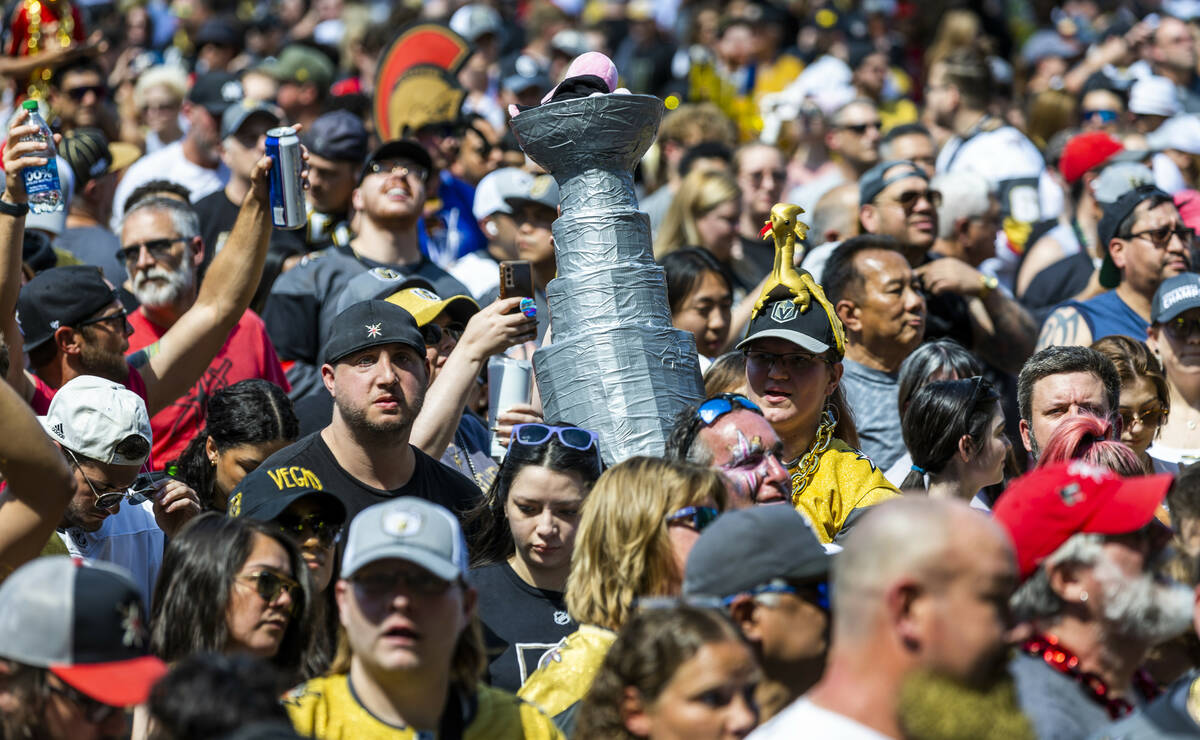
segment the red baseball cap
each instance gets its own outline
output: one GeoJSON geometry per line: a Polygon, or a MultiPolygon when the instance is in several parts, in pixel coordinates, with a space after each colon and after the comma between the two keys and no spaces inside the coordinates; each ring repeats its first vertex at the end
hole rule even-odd
{"type": "Polygon", "coordinates": [[[1104,131],[1094,131],[1079,134],[1073,137],[1066,143],[1059,161],[1059,169],[1068,183],[1073,183],[1080,179],[1085,172],[1105,162],[1114,155],[1124,150],[1123,144],[1104,131]]]}
{"type": "Polygon", "coordinates": [[[993,510],[994,519],[1007,530],[1015,546],[1020,576],[1023,581],[1034,573],[1043,560],[1077,533],[1122,534],[1137,531],[1150,523],[1174,479],[1169,473],[1125,478],[1110,471],[1078,460],[1038,468],[1013,482],[1000,498],[993,510]]]}

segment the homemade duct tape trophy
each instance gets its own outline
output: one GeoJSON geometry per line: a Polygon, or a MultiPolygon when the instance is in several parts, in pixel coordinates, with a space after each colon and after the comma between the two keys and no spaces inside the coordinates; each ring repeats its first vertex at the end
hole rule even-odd
{"type": "Polygon", "coordinates": [[[553,175],[560,187],[561,215],[553,224],[558,277],[550,281],[546,292],[551,314],[552,344],[534,353],[534,365],[546,419],[572,423],[599,432],[604,459],[610,464],[637,455],[661,455],[674,419],[682,409],[704,396],[693,334],[672,328],[663,270],[653,262],[649,216],[638,211],[631,170],[653,141],[664,108],[661,100],[650,95],[601,94],[549,102],[520,112],[510,124],[525,154],[553,175]]]}

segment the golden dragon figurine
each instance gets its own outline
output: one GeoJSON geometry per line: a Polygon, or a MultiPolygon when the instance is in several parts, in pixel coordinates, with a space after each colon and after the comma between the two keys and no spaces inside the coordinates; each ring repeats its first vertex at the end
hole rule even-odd
{"type": "Polygon", "coordinates": [[[805,209],[793,204],[779,203],[772,207],[769,220],[760,233],[763,239],[773,238],[775,247],[774,266],[767,282],[757,299],[751,316],[757,316],[766,304],[789,296],[802,314],[807,312],[814,298],[829,317],[833,327],[839,353],[844,351],[844,335],[840,320],[825,295],[821,286],[814,281],[810,273],[795,266],[796,239],[806,239],[808,225],[798,219],[805,209]]]}

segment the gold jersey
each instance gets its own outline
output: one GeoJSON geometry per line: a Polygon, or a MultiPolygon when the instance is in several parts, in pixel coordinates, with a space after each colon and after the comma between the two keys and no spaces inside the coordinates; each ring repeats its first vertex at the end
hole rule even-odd
{"type": "MultiPolygon", "coordinates": [[[[796,509],[808,517],[820,541],[826,544],[830,543],[870,506],[900,495],[899,491],[886,478],[883,473],[867,456],[835,437],[820,458],[811,480],[801,493],[797,493],[797,481],[793,481],[793,503],[796,509]]],[[[789,467],[789,474],[795,474],[799,464],[789,467]]]]}

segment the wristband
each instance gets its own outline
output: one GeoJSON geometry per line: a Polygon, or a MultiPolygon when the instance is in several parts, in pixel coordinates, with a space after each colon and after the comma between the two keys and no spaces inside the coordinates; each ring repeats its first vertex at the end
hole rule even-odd
{"type": "Polygon", "coordinates": [[[25,215],[29,212],[28,204],[23,203],[19,204],[9,202],[0,198],[0,214],[16,217],[21,217],[25,215]]]}

